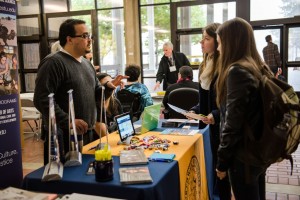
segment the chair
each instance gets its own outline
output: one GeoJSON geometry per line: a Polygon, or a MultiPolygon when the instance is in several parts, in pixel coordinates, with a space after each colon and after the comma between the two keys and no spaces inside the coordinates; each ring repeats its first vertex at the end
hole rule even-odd
{"type": "Polygon", "coordinates": [[[126,112],[130,112],[132,117],[133,122],[139,120],[141,114],[143,110],[141,101],[141,97],[140,93],[133,93],[125,89],[123,89],[116,93],[116,96],[118,100],[119,100],[122,106],[124,114],[126,112]]]}
{"type": "MultiPolygon", "coordinates": [[[[31,133],[34,133],[34,138],[35,136],[38,140],[41,130],[41,116],[40,112],[36,109],[32,100],[28,99],[21,99],[22,120],[24,122],[26,122],[31,130],[30,134],[31,133]],[[35,125],[34,127],[30,122],[31,121],[32,121],[33,121],[35,125]]],[[[23,132],[26,133],[28,132],[23,132]]]]}
{"type": "MultiPolygon", "coordinates": [[[[186,110],[188,110],[194,106],[198,104],[199,100],[199,92],[197,89],[191,88],[179,88],[172,91],[171,91],[168,97],[168,103],[183,109],[186,110]]],[[[172,119],[176,118],[181,119],[185,119],[187,118],[183,115],[179,113],[178,113],[170,108],[168,108],[168,117],[172,119]]]]}

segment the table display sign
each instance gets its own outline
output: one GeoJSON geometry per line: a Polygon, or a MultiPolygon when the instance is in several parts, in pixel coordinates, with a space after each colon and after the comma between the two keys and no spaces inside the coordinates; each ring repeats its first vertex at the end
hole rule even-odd
{"type": "Polygon", "coordinates": [[[49,98],[49,130],[48,134],[49,138],[48,140],[49,142],[49,153],[48,157],[49,162],[46,166],[43,174],[42,181],[52,181],[61,180],[63,175],[63,165],[60,160],[60,149],[58,140],[57,127],[55,113],[54,104],[54,94],[52,93],[48,96],[49,98]]]}
{"type": "Polygon", "coordinates": [[[82,164],[82,155],[81,153],[83,144],[83,140],[79,141],[81,142],[78,141],[76,125],[75,124],[75,118],[74,103],[72,94],[73,90],[69,90],[68,92],[69,96],[69,125],[70,149],[69,147],[70,151],[66,154],[66,161],[64,165],[65,166],[77,166],[82,164]],[[71,131],[71,122],[73,128],[71,131]],[[80,149],[79,147],[80,145],[80,149]]]}

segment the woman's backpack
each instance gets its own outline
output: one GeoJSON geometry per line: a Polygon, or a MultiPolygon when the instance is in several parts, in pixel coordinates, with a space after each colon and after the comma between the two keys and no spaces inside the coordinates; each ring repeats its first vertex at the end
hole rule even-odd
{"type": "Polygon", "coordinates": [[[263,107],[263,118],[264,122],[262,136],[257,141],[251,132],[247,130],[246,148],[247,156],[247,160],[249,160],[249,164],[260,166],[265,166],[267,167],[276,162],[280,162],[284,159],[289,159],[291,163],[291,173],[293,169],[293,160],[291,154],[296,151],[300,141],[300,116],[299,112],[300,110],[299,99],[292,86],[291,86],[285,82],[265,74],[260,77],[260,92],[262,97],[263,107]]]}

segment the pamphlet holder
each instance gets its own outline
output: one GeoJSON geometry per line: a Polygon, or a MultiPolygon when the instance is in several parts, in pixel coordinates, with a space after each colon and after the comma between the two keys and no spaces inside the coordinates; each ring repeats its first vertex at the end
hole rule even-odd
{"type": "MultiPolygon", "coordinates": [[[[75,166],[82,165],[82,155],[79,149],[82,150],[82,140],[80,141],[78,141],[77,132],[76,128],[72,128],[74,129],[72,131],[70,126],[69,125],[69,130],[70,146],[69,151],[66,155],[65,159],[66,161],[64,165],[64,166],[68,167],[71,166],[75,166]]],[[[73,98],[72,93],[73,90],[72,89],[68,91],[69,95],[69,124],[72,123],[72,127],[75,127],[76,127],[75,122],[75,115],[73,98]]]]}
{"type": "Polygon", "coordinates": [[[52,93],[48,96],[49,98],[49,126],[48,139],[49,151],[48,158],[49,162],[46,166],[43,174],[42,181],[52,181],[61,180],[63,175],[63,165],[60,161],[60,155],[59,144],[57,134],[57,130],[55,113],[54,108],[54,94],[52,93]],[[51,141],[53,137],[53,141],[54,155],[51,155],[51,141]]]}

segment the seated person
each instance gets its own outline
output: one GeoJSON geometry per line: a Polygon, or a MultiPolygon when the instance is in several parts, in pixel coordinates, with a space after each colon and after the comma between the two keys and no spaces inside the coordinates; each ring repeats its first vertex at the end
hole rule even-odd
{"type": "Polygon", "coordinates": [[[170,92],[176,89],[181,88],[193,88],[198,90],[199,89],[199,85],[197,82],[193,82],[193,71],[191,67],[189,66],[182,66],[179,70],[178,78],[177,83],[171,85],[167,87],[164,98],[163,99],[163,104],[165,108],[164,114],[165,113],[169,112],[167,111],[169,107],[168,105],[167,105],[170,92]]]}
{"type": "MultiPolygon", "coordinates": [[[[110,92],[106,92],[104,93],[105,97],[105,102],[104,106],[106,111],[107,124],[105,126],[105,116],[103,113],[102,118],[102,124],[100,124],[100,116],[101,102],[97,102],[97,121],[95,125],[95,129],[98,135],[100,136],[100,129],[101,131],[101,137],[105,136],[106,132],[106,126],[107,128],[108,133],[111,133],[117,130],[117,125],[114,119],[114,117],[123,113],[121,104],[117,98],[110,92]]],[[[97,77],[100,82],[101,85],[103,85],[107,82],[112,80],[112,78],[109,74],[103,73],[99,73],[101,74],[97,74],[97,77]]]]}
{"type": "MultiPolygon", "coordinates": [[[[142,107],[141,111],[143,111],[145,106],[146,107],[152,105],[153,105],[153,101],[148,89],[144,84],[138,82],[138,78],[139,78],[141,72],[141,68],[139,66],[131,64],[132,65],[128,65],[125,69],[125,75],[128,76],[126,86],[125,84],[124,89],[129,91],[133,93],[137,93],[141,94],[141,98],[142,102],[141,101],[142,107]]],[[[120,87],[119,85],[116,89],[116,95],[119,90],[120,92],[120,87]]]]}

